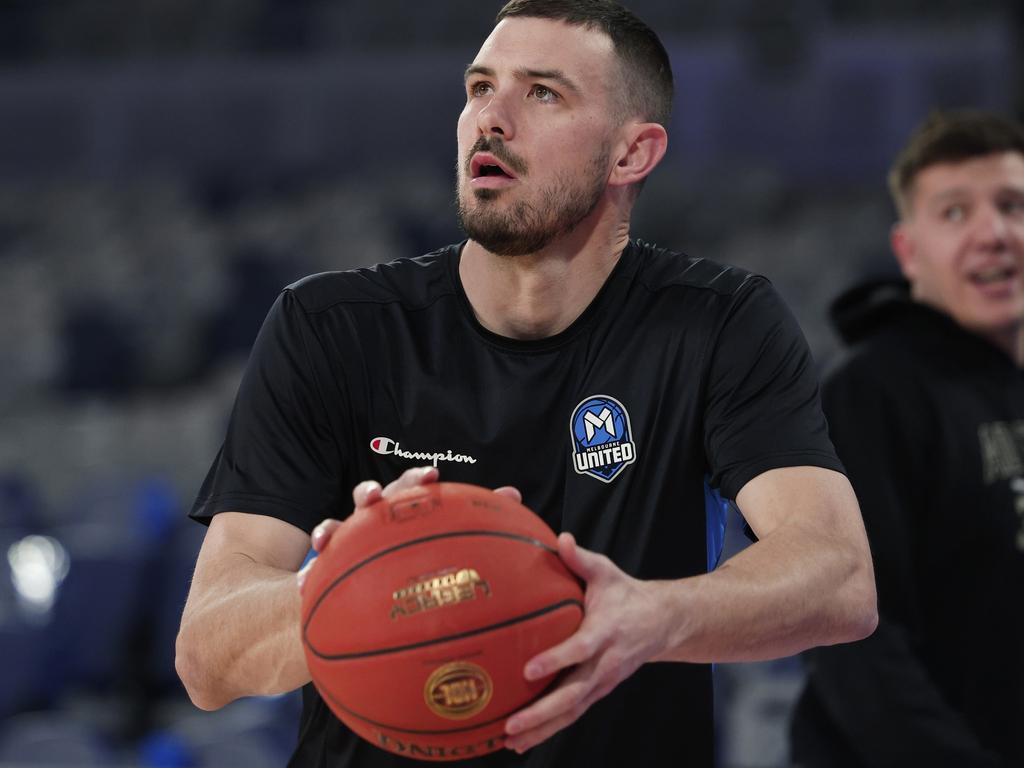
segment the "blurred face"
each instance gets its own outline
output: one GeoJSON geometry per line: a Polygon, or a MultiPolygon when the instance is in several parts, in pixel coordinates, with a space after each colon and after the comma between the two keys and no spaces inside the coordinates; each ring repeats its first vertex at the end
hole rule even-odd
{"type": "Polygon", "coordinates": [[[608,177],[613,130],[610,97],[613,80],[614,53],[611,40],[602,33],[545,19],[509,18],[497,25],[466,72],[466,105],[458,121],[457,192],[460,222],[467,235],[493,253],[511,256],[536,252],[560,236],[569,233],[594,212],[604,194],[608,177]]]}
{"type": "Polygon", "coordinates": [[[893,246],[904,273],[912,285],[914,297],[951,315],[960,325],[982,336],[999,337],[1020,326],[1024,318],[1024,155],[1008,152],[927,167],[918,174],[909,196],[910,213],[893,231],[893,246]]]}

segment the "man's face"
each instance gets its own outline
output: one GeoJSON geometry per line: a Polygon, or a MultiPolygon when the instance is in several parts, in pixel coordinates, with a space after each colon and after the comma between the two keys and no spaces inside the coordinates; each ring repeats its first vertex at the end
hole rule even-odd
{"type": "Polygon", "coordinates": [[[615,59],[611,40],[603,33],[544,19],[517,17],[504,20],[495,27],[466,73],[466,104],[458,123],[457,191],[460,222],[469,236],[495,254],[514,255],[536,252],[559,236],[571,232],[594,211],[605,191],[614,125],[612,100],[615,59]]]}
{"type": "Polygon", "coordinates": [[[919,173],[910,192],[908,216],[893,230],[893,245],[904,273],[913,286],[915,297],[951,315],[960,325],[982,336],[999,336],[1024,321],[1024,155],[1008,151],[952,163],[942,163],[927,167],[919,173]]]}

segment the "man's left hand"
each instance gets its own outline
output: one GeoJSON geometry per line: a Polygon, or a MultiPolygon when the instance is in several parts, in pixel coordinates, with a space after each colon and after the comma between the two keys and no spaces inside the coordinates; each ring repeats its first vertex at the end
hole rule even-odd
{"type": "Polygon", "coordinates": [[[595,702],[609,693],[640,666],[653,658],[664,648],[668,634],[664,614],[657,599],[656,582],[647,582],[632,578],[617,567],[609,558],[578,546],[571,534],[562,533],[558,541],[559,555],[570,570],[586,582],[584,620],[572,636],[528,661],[525,667],[526,679],[534,680],[573,667],[552,691],[532,705],[510,717],[506,724],[506,747],[521,754],[574,722],[595,702]]]}

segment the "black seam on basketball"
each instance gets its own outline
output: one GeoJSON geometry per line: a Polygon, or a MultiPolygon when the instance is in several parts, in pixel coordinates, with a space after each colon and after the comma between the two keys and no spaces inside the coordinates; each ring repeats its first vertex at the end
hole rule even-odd
{"type": "Polygon", "coordinates": [[[515,540],[535,546],[557,555],[557,550],[532,537],[497,531],[475,530],[466,530],[441,533],[410,540],[380,551],[351,567],[336,578],[320,595],[314,603],[303,626],[303,637],[312,650],[307,634],[307,629],[322,602],[339,583],[364,566],[386,555],[410,546],[446,538],[474,536],[488,536],[515,540]]]}
{"type": "Polygon", "coordinates": [[[517,706],[490,720],[473,725],[449,729],[433,730],[424,730],[404,728],[375,721],[355,712],[341,703],[333,693],[316,686],[318,692],[332,701],[336,706],[355,718],[371,726],[405,734],[430,735],[441,735],[468,732],[489,726],[532,704],[548,693],[564,676],[558,673],[545,687],[532,698],[522,704],[517,706]]]}
{"type": "Polygon", "coordinates": [[[507,627],[517,623],[530,620],[567,606],[577,606],[582,611],[584,606],[579,600],[568,599],[498,623],[459,633],[425,641],[398,646],[354,653],[328,655],[320,653],[307,641],[307,645],[312,653],[320,659],[326,661],[342,661],[369,657],[401,652],[459,640],[507,627]]]}

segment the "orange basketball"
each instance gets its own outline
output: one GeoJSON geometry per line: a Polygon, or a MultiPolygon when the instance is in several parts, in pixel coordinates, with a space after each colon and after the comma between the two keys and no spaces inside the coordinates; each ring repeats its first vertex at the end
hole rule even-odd
{"type": "Polygon", "coordinates": [[[526,660],[572,635],[583,618],[582,586],[557,556],[555,533],[535,514],[522,505],[486,489],[463,484],[437,482],[379,502],[350,520],[317,558],[302,590],[302,640],[311,677],[331,711],[357,734],[389,752],[426,760],[455,760],[485,754],[503,747],[505,719],[542,695],[554,683],[552,678],[529,682],[522,676],[526,660]]]}

